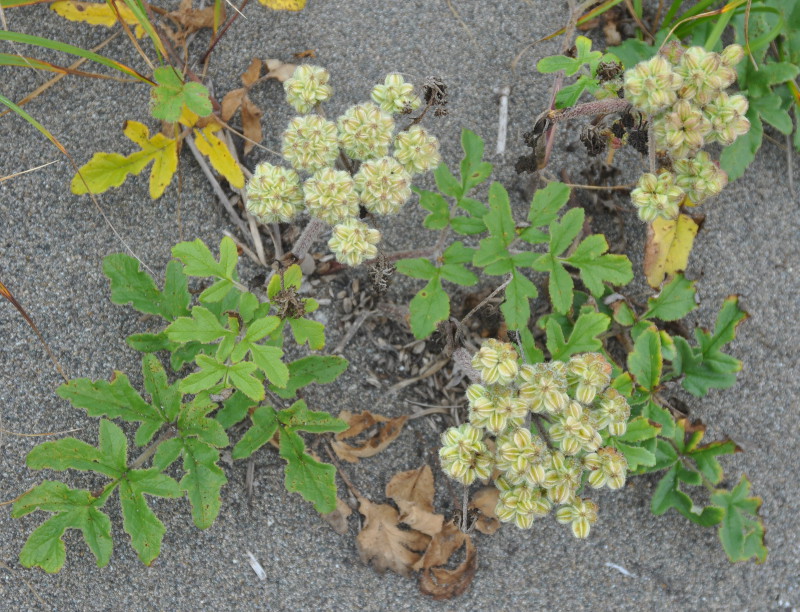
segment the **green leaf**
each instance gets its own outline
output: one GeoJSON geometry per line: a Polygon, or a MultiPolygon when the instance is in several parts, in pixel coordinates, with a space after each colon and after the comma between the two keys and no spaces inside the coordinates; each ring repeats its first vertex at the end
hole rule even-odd
{"type": "Polygon", "coordinates": [[[723,520],[723,510],[716,506],[710,506],[703,508],[701,512],[696,511],[693,501],[687,494],[680,490],[678,481],[679,465],[675,463],[658,483],[651,502],[651,509],[654,515],[663,515],[669,508],[674,508],[681,514],[692,521],[703,526],[713,526],[723,520]]]}
{"type": "Polygon", "coordinates": [[[521,330],[526,329],[531,315],[529,299],[535,299],[538,295],[538,291],[533,283],[519,271],[515,269],[512,273],[512,280],[505,290],[505,301],[501,306],[501,310],[505,319],[507,326],[511,329],[521,330]]]}
{"type": "Polygon", "coordinates": [[[433,172],[437,187],[445,195],[458,199],[463,195],[463,188],[461,182],[455,178],[447,166],[443,162],[433,172]]]}
{"type": "Polygon", "coordinates": [[[119,305],[130,304],[140,312],[159,315],[169,321],[181,316],[188,314],[188,305],[191,297],[188,291],[186,278],[178,262],[170,262],[167,267],[165,287],[163,293],[158,289],[150,275],[142,271],[138,260],[123,253],[107,255],[103,260],[103,271],[110,281],[112,302],[119,305]]]}
{"type": "Polygon", "coordinates": [[[503,275],[511,272],[514,267],[511,256],[501,238],[494,236],[480,240],[479,247],[475,253],[473,259],[473,265],[484,268],[484,273],[490,275],[503,275]]]}
{"type": "Polygon", "coordinates": [[[783,106],[782,99],[776,94],[766,96],[766,97],[751,99],[750,104],[756,109],[763,120],[772,125],[782,133],[788,135],[792,133],[793,127],[791,118],[787,110],[783,106]]]}
{"type": "Polygon", "coordinates": [[[576,321],[568,341],[565,341],[562,328],[553,318],[549,319],[546,326],[547,338],[546,345],[551,354],[551,360],[563,360],[576,353],[597,351],[601,349],[603,343],[596,337],[610,327],[611,319],[607,315],[595,312],[582,312],[576,321]]]}
{"type": "Polygon", "coordinates": [[[476,249],[466,247],[461,241],[455,241],[442,253],[442,261],[446,264],[462,264],[471,263],[476,249]]]}
{"type": "Polygon", "coordinates": [[[270,406],[260,406],[255,410],[251,416],[252,424],[245,434],[235,446],[232,452],[233,459],[240,459],[248,457],[271,439],[275,433],[279,424],[277,419],[275,410],[270,406]]]}
{"type": "Polygon", "coordinates": [[[550,182],[545,188],[536,191],[533,198],[528,215],[528,220],[534,228],[549,225],[558,218],[558,213],[568,201],[570,196],[570,188],[562,182],[550,182]]]}
{"type": "Polygon", "coordinates": [[[449,206],[446,200],[438,193],[424,190],[412,189],[420,195],[419,205],[432,214],[427,215],[423,223],[424,227],[434,230],[439,230],[447,227],[450,221],[450,217],[449,206]]]}
{"type": "Polygon", "coordinates": [[[656,457],[654,453],[638,445],[634,445],[615,441],[614,446],[623,453],[628,463],[628,468],[632,471],[638,470],[640,466],[649,467],[656,465],[656,457]]]}
{"type": "Polygon", "coordinates": [[[204,277],[209,276],[226,279],[232,281],[238,255],[235,243],[229,237],[223,237],[220,246],[220,261],[217,262],[206,245],[199,239],[189,242],[183,242],[176,245],[172,248],[172,255],[183,263],[185,267],[184,271],[185,275],[204,277]]]}
{"type": "Polygon", "coordinates": [[[629,420],[625,433],[619,436],[615,436],[615,440],[626,442],[639,442],[654,438],[661,432],[661,426],[642,416],[629,420]]]}
{"type": "Polygon", "coordinates": [[[396,266],[398,272],[410,277],[428,280],[438,275],[438,270],[428,259],[422,258],[415,258],[413,259],[404,259],[397,261],[396,266]]]}
{"type": "Polygon", "coordinates": [[[560,262],[551,253],[547,253],[534,262],[534,269],[549,273],[548,287],[550,299],[556,312],[566,314],[571,308],[573,301],[573,292],[574,284],[572,278],[569,273],[560,262]]]}
{"type": "Polygon", "coordinates": [[[746,116],[750,122],[750,128],[747,133],[738,137],[734,143],[724,148],[720,158],[720,166],[728,175],[729,180],[733,181],[741,177],[747,168],[753,161],[757,152],[761,146],[763,135],[763,126],[757,111],[752,107],[747,111],[746,116]]]}
{"type": "Polygon", "coordinates": [[[566,250],[581,231],[584,221],[585,214],[582,208],[573,208],[566,213],[560,221],[553,221],[550,225],[550,250],[551,255],[556,256],[561,254],[566,250]]]}
{"type": "Polygon", "coordinates": [[[324,384],[332,382],[337,378],[347,369],[349,362],[342,357],[333,355],[328,356],[312,355],[297,360],[288,364],[289,380],[285,388],[270,388],[282,398],[287,399],[294,397],[298,389],[313,383],[324,384]]]}
{"type": "Polygon", "coordinates": [[[635,342],[633,351],[628,355],[627,362],[628,369],[635,378],[637,383],[650,392],[659,386],[663,365],[663,358],[661,352],[660,334],[655,326],[651,326],[639,335],[635,342]]]}
{"type": "Polygon", "coordinates": [[[253,400],[260,401],[265,398],[265,391],[263,382],[251,374],[257,369],[256,364],[251,362],[239,362],[228,366],[228,376],[231,383],[234,387],[243,392],[253,400]]]}
{"type": "Polygon", "coordinates": [[[571,256],[564,259],[579,270],[581,279],[586,286],[595,297],[601,297],[605,290],[604,283],[609,283],[613,285],[624,285],[631,281],[633,277],[631,261],[624,255],[605,254],[609,247],[604,236],[597,234],[587,237],[580,243],[571,256]]]}
{"type": "Polygon", "coordinates": [[[177,421],[177,427],[181,437],[194,437],[211,446],[218,447],[225,447],[229,445],[229,440],[224,428],[217,419],[207,417],[207,414],[217,408],[216,404],[198,395],[192,402],[183,405],[182,409],[177,421]]]}
{"type": "Polygon", "coordinates": [[[463,264],[443,264],[439,270],[442,278],[453,283],[463,286],[473,286],[478,283],[478,278],[473,272],[465,268],[463,264]]]}
{"type": "Polygon", "coordinates": [[[182,497],[182,493],[177,482],[157,469],[152,468],[145,470],[131,470],[119,484],[119,492],[123,518],[123,529],[130,535],[132,545],[140,560],[146,565],[150,565],[159,555],[163,536],[167,529],[150,508],[144,498],[144,494],[170,498],[182,497]]]}
{"type": "Polygon", "coordinates": [[[719,536],[726,554],[732,562],[745,561],[755,557],[758,563],[763,563],[766,559],[768,553],[763,541],[765,530],[763,524],[757,514],[762,502],[759,497],[748,497],[751,484],[744,474],[738,485],[731,491],[719,490],[711,496],[712,503],[716,504],[724,510],[724,515],[718,531],[719,536]]]}
{"type": "Polygon", "coordinates": [[[695,462],[699,471],[713,484],[717,484],[722,480],[724,473],[719,461],[716,459],[719,455],[732,454],[741,450],[732,440],[723,440],[697,447],[691,450],[688,454],[695,462]]]}
{"type": "MultiPolygon", "coordinates": [[[[136,435],[137,444],[144,444],[165,421],[164,413],[160,410],[160,406],[155,406],[144,401],[137,391],[133,389],[127,376],[117,370],[111,382],[101,381],[93,382],[88,379],[74,379],[60,386],[56,392],[60,397],[69,401],[74,407],[86,410],[87,416],[117,418],[131,422],[142,422],[136,435]]],[[[150,363],[146,356],[143,360],[143,370],[150,363]]],[[[165,401],[172,401],[168,396],[165,401]]]]}
{"type": "Polygon", "coordinates": [[[469,215],[475,219],[482,219],[488,210],[484,204],[477,200],[467,197],[462,197],[457,202],[458,207],[469,213],[469,215]]]}
{"type": "Polygon", "coordinates": [[[270,346],[258,345],[251,345],[250,350],[253,360],[257,367],[264,372],[269,382],[280,388],[285,387],[288,382],[289,376],[289,372],[287,366],[282,362],[283,352],[280,348],[270,346]]]}
{"type": "Polygon", "coordinates": [[[516,238],[516,229],[511,210],[509,196],[503,185],[498,182],[494,182],[490,187],[489,192],[489,211],[484,215],[483,220],[492,236],[499,239],[505,248],[516,238]]]}
{"type": "Polygon", "coordinates": [[[220,489],[227,481],[223,471],[217,464],[220,457],[219,451],[197,438],[185,438],[182,442],[184,476],[180,482],[181,489],[186,491],[191,504],[194,523],[199,529],[204,529],[212,525],[218,514],[221,506],[220,489]]]}
{"type": "Polygon", "coordinates": [[[187,343],[193,341],[209,343],[228,336],[237,336],[233,331],[225,328],[219,321],[216,315],[203,306],[194,306],[191,311],[191,317],[181,317],[172,322],[165,331],[169,340],[180,343],[187,343]]]}
{"type": "Polygon", "coordinates": [[[287,463],[285,470],[285,486],[288,491],[300,493],[303,498],[314,504],[315,509],[322,514],[334,511],[336,507],[336,499],[335,468],[331,465],[319,462],[305,452],[305,446],[301,437],[296,433],[287,429],[281,429],[279,454],[287,463]]]}
{"type": "MultiPolygon", "coordinates": [[[[143,355],[142,366],[145,391],[151,396],[151,404],[167,423],[174,420],[180,408],[181,395],[178,389],[178,384],[169,385],[166,373],[161,363],[153,354],[143,355]]],[[[150,441],[151,436],[143,436],[143,441],[136,441],[140,446],[150,441]]],[[[137,431],[137,440],[140,435],[137,431]]]]}
{"type": "Polygon", "coordinates": [[[450,314],[449,296],[442,288],[440,279],[438,275],[431,279],[422,290],[417,293],[409,304],[411,330],[416,338],[420,339],[425,338],[434,332],[439,322],[447,319],[450,314]]]}
{"type": "Polygon", "coordinates": [[[183,106],[202,117],[210,115],[213,109],[207,88],[200,83],[194,82],[184,83],[181,75],[171,66],[162,66],[154,70],[154,78],[159,85],[152,90],[153,101],[151,111],[154,118],[175,123],[179,119],[183,106]]]}
{"type": "Polygon", "coordinates": [[[290,407],[277,413],[277,417],[285,426],[294,431],[306,431],[312,433],[321,433],[332,432],[337,433],[345,430],[350,427],[345,421],[331,416],[329,413],[322,411],[317,412],[308,410],[307,406],[304,400],[299,400],[290,407]]]}
{"type": "Polygon", "coordinates": [[[690,281],[682,274],[676,274],[661,290],[658,296],[648,298],[648,309],[642,318],[655,318],[665,321],[673,321],[681,319],[697,307],[695,281],[690,281]]]}
{"type": "Polygon", "coordinates": [[[198,354],[195,360],[196,364],[200,367],[199,371],[191,374],[179,382],[179,386],[180,390],[185,393],[197,393],[210,389],[226,376],[229,368],[223,363],[221,363],[214,358],[203,354],[198,354]]]}
{"type": "Polygon", "coordinates": [[[559,90],[556,95],[555,103],[555,107],[559,109],[572,107],[577,102],[581,95],[587,88],[599,86],[599,81],[588,75],[583,74],[575,82],[559,90]]]}
{"type": "Polygon", "coordinates": [[[169,351],[174,350],[178,346],[169,340],[164,332],[156,334],[144,333],[131,335],[126,338],[126,343],[133,349],[141,352],[152,353],[164,350],[169,351]]]}
{"type": "Polygon", "coordinates": [[[748,93],[748,97],[751,101],[755,99],[772,96],[773,94],[771,86],[794,80],[800,73],[800,67],[787,62],[770,62],[759,65],[757,71],[750,63],[745,67],[747,71],[746,80],[748,93]]]}
{"type": "Polygon", "coordinates": [[[735,383],[736,375],[741,369],[742,365],[740,361],[721,351],[722,347],[735,338],[736,327],[750,315],[739,308],[737,296],[731,296],[725,300],[717,318],[713,334],[703,329],[695,329],[695,334],[698,344],[698,348],[692,348],[683,337],[674,338],[677,354],[672,366],[678,374],[683,374],[682,386],[692,394],[702,398],[711,388],[726,388],[735,383]]]}
{"type": "Polygon", "coordinates": [[[319,322],[304,318],[290,318],[288,321],[296,342],[300,346],[308,342],[309,348],[313,350],[323,350],[325,343],[324,325],[319,322]]]}
{"type": "Polygon", "coordinates": [[[221,425],[223,429],[227,429],[241,422],[247,415],[250,408],[256,406],[258,402],[252,400],[240,391],[237,391],[223,402],[223,407],[215,414],[214,419],[221,425]]]}
{"type": "Polygon", "coordinates": [[[537,347],[531,331],[528,327],[524,327],[519,330],[522,351],[525,357],[525,361],[529,363],[540,363],[544,361],[544,354],[542,350],[537,347]]]}
{"type": "Polygon", "coordinates": [[[492,169],[492,164],[482,161],[484,146],[483,140],[478,135],[467,129],[463,129],[461,136],[461,144],[465,154],[460,166],[463,189],[463,194],[468,193],[472,188],[485,181],[491,173],[492,169]]]}
{"type": "Polygon", "coordinates": [[[61,482],[45,481],[15,500],[12,512],[13,517],[18,518],[39,509],[56,514],[31,533],[20,553],[20,562],[25,567],[39,567],[49,573],[56,573],[63,567],[66,556],[66,549],[62,537],[66,530],[72,528],[81,530],[85,541],[96,558],[98,567],[104,567],[110,560],[113,547],[110,518],[98,508],[98,500],[87,491],[71,489],[61,482]]]}
{"type": "Polygon", "coordinates": [[[450,225],[455,232],[462,235],[472,235],[482,233],[486,230],[486,226],[482,219],[478,218],[463,216],[456,216],[450,219],[450,225]]]}

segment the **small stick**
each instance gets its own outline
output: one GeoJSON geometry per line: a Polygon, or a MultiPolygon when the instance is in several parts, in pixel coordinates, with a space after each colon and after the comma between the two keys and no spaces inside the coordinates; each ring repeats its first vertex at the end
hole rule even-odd
{"type": "Polygon", "coordinates": [[[275,252],[275,259],[281,259],[284,255],[281,236],[279,223],[273,222],[270,227],[272,234],[274,244],[275,252]]]}
{"type": "Polygon", "coordinates": [[[505,151],[508,125],[508,98],[510,94],[510,87],[506,86],[494,89],[494,93],[499,95],[499,101],[500,107],[499,111],[498,134],[496,150],[496,154],[499,155],[505,151]]]}
{"type": "Polygon", "coordinates": [[[359,329],[367,319],[377,311],[371,310],[362,312],[353,322],[345,335],[336,346],[331,353],[341,353],[345,347],[350,341],[359,329]]]}
{"type": "Polygon", "coordinates": [[[263,265],[259,259],[255,253],[246,245],[237,238],[228,230],[223,230],[223,234],[233,240],[237,247],[241,248],[244,253],[257,265],[263,265]]]}
{"type": "Polygon", "coordinates": [[[206,177],[211,184],[212,188],[220,201],[225,208],[234,224],[237,226],[244,236],[249,236],[250,232],[248,226],[244,223],[239,215],[235,211],[229,199],[215,177],[212,171],[199,151],[192,136],[188,135],[185,140],[206,177]]]}
{"type": "Polygon", "coordinates": [[[342,468],[342,467],[336,456],[329,439],[325,439],[324,447],[327,453],[342,479],[343,480],[353,496],[357,499],[363,497],[350,480],[342,468]]]}
{"type": "MultiPolygon", "coordinates": [[[[265,252],[256,220],[254,216],[248,212],[246,212],[252,240],[255,247],[258,258],[260,262],[264,267],[268,267],[266,260],[265,252]]],[[[277,254],[277,247],[276,249],[276,256],[277,254]]]]}
{"type": "Polygon", "coordinates": [[[513,279],[513,276],[509,275],[507,279],[490,294],[485,298],[477,305],[459,322],[462,327],[468,319],[472,316],[490,300],[501,291],[505,289],[510,283],[513,279]]]}

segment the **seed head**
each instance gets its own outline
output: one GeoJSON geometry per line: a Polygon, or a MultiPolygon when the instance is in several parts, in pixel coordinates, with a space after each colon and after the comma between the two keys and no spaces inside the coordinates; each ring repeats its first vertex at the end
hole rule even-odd
{"type": "Polygon", "coordinates": [[[327,244],[339,262],[351,266],[357,266],[365,260],[374,259],[377,255],[377,245],[380,241],[381,236],[378,230],[370,228],[364,223],[355,218],[350,217],[341,223],[334,226],[331,238],[327,244]]]}
{"type": "Polygon", "coordinates": [[[384,215],[397,213],[411,196],[411,176],[395,158],[386,156],[379,159],[364,162],[354,177],[357,191],[364,206],[371,212],[384,215]]]}
{"type": "Polygon", "coordinates": [[[296,68],[292,76],[284,82],[284,88],[286,92],[286,100],[300,113],[305,114],[311,111],[316,105],[329,99],[332,94],[332,89],[328,84],[330,75],[324,68],[310,65],[301,65],[296,68]]]}
{"type": "Polygon", "coordinates": [[[641,176],[636,189],[631,192],[631,200],[637,208],[640,219],[648,223],[652,223],[658,217],[670,220],[677,218],[680,206],[685,195],[682,189],[675,184],[674,176],[668,172],[663,172],[658,176],[647,172],[641,176]]]}
{"type": "Polygon", "coordinates": [[[415,125],[408,130],[399,133],[395,139],[395,145],[394,156],[405,168],[411,174],[420,173],[437,167],[441,160],[438,140],[419,125],[415,125]]]}
{"type": "Polygon", "coordinates": [[[322,118],[318,115],[308,115],[292,119],[283,135],[282,152],[283,156],[295,169],[313,172],[333,165],[339,153],[336,128],[335,124],[322,118]]]}
{"type": "Polygon", "coordinates": [[[489,339],[483,343],[482,347],[473,357],[471,365],[481,373],[482,380],[488,384],[510,385],[516,378],[519,370],[518,355],[512,344],[504,343],[494,339],[489,339]]]}
{"type": "Polygon", "coordinates": [[[307,210],[310,215],[332,225],[339,223],[358,214],[358,196],[355,190],[355,184],[348,172],[327,168],[318,171],[304,183],[305,201],[307,210]]]}
{"type": "Polygon", "coordinates": [[[402,75],[393,73],[386,76],[384,84],[379,84],[374,87],[371,94],[372,100],[379,105],[382,110],[390,114],[411,112],[421,105],[421,99],[415,94],[413,85],[406,83],[402,75]]]}
{"type": "Polygon", "coordinates": [[[341,147],[347,155],[354,159],[362,160],[376,159],[387,155],[392,138],[395,125],[391,115],[383,111],[370,101],[349,108],[338,120],[339,142],[341,147]]]}
{"type": "Polygon", "coordinates": [[[720,193],[727,183],[727,174],[721,170],[705,151],[700,151],[694,158],[678,160],[672,165],[676,175],[676,184],[683,189],[689,199],[696,204],[702,203],[706,199],[720,193]]]}
{"type": "Polygon", "coordinates": [[[274,166],[265,162],[258,165],[252,177],[247,185],[247,197],[246,206],[247,210],[263,223],[288,222],[303,208],[303,194],[299,177],[295,171],[287,168],[274,166]]]}
{"type": "Polygon", "coordinates": [[[656,114],[674,103],[677,91],[683,84],[682,78],[674,71],[672,65],[662,55],[657,55],[649,60],[642,62],[625,72],[624,79],[625,96],[636,109],[649,114],[656,114]]]}

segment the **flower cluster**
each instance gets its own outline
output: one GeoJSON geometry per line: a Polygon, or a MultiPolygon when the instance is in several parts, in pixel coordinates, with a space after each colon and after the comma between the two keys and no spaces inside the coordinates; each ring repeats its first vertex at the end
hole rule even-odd
{"type": "Polygon", "coordinates": [[[735,66],[745,57],[741,45],[729,45],[720,54],[697,47],[684,48],[676,44],[667,47],[664,52],[635,66],[624,74],[625,97],[635,109],[650,116],[657,150],[668,153],[673,162],[674,174],[666,169],[658,176],[646,174],[641,177],[638,187],[632,193],[632,200],[642,220],[651,222],[658,218],[673,219],[678,216],[681,204],[695,205],[719,193],[727,182],[727,177],[702,149],[707,143],[718,142],[727,145],[749,130],[750,124],[745,115],[748,108],[747,99],[741,95],[730,95],[724,91],[736,81],[735,66]]]}
{"type": "Polygon", "coordinates": [[[518,355],[512,344],[489,339],[473,357],[472,366],[480,374],[481,382],[470,385],[466,393],[469,404],[469,422],[449,429],[442,436],[440,454],[442,468],[451,477],[465,485],[492,478],[499,492],[496,514],[501,521],[514,523],[520,528],[530,528],[535,519],[546,515],[557,505],[556,519],[562,523],[569,523],[576,538],[586,537],[597,518],[597,505],[579,496],[584,482],[593,488],[619,489],[626,481],[627,462],[623,454],[608,443],[610,437],[625,434],[631,410],[626,400],[611,384],[611,365],[599,352],[576,355],[568,361],[520,365],[518,355]],[[493,444],[486,441],[485,435],[495,436],[493,444]]]}
{"type": "Polygon", "coordinates": [[[432,169],[440,163],[438,140],[418,124],[395,135],[395,123],[392,114],[409,112],[422,104],[412,86],[398,74],[388,74],[383,84],[376,85],[371,92],[372,101],[352,106],[334,122],[312,113],[332,95],[329,72],[320,67],[302,64],[284,84],[286,99],[301,115],[293,118],[282,135],[282,155],[294,170],[265,163],[258,165],[247,186],[247,210],[262,223],[289,222],[301,211],[332,226],[332,237],[328,244],[339,262],[354,266],[376,257],[380,233],[356,218],[361,204],[372,214],[386,215],[398,213],[410,197],[412,175],[432,169]],[[353,164],[348,159],[362,162],[356,173],[351,177],[353,164]],[[333,168],[340,157],[348,171],[333,168]],[[305,172],[311,175],[302,184],[297,172],[305,172]]]}

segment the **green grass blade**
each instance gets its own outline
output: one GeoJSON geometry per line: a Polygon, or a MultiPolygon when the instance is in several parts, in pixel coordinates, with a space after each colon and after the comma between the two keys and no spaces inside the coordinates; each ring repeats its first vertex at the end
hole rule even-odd
{"type": "Polygon", "coordinates": [[[105,79],[112,79],[113,77],[96,73],[82,71],[64,67],[48,62],[25,56],[4,53],[0,53],[0,65],[23,67],[64,74],[68,74],[85,77],[105,79]]]}
{"type": "MultiPolygon", "coordinates": [[[[124,4],[131,10],[139,23],[153,43],[160,60],[167,54],[163,44],[154,27],[141,1],[142,0],[123,0],[124,4]]],[[[107,0],[108,3],[112,5],[114,0],[107,0]]]]}
{"type": "Polygon", "coordinates": [[[8,41],[31,45],[63,52],[90,60],[114,69],[134,78],[150,85],[156,85],[152,81],[133,69],[119,62],[85,49],[65,43],[41,37],[15,32],[0,30],[0,41],[8,41]]]}

